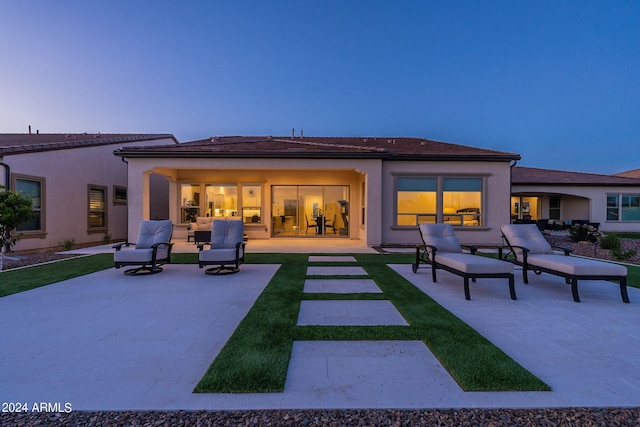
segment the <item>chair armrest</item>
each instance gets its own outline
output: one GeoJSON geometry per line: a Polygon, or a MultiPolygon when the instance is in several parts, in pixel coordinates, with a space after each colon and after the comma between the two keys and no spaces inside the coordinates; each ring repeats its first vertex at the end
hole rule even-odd
{"type": "Polygon", "coordinates": [[[199,251],[199,252],[203,250],[204,250],[204,248],[205,244],[201,243],[197,245],[197,247],[199,251]]]}
{"type": "Polygon", "coordinates": [[[160,243],[156,243],[151,246],[152,249],[156,249],[164,245],[169,247],[170,249],[174,244],[175,243],[167,242],[158,242],[160,243]]]}
{"type": "Polygon", "coordinates": [[[552,245],[552,249],[555,249],[563,251],[565,256],[569,256],[572,251],[572,249],[560,246],[554,245],[552,245]]]}
{"type": "Polygon", "coordinates": [[[111,247],[117,251],[121,250],[122,246],[124,246],[128,247],[131,245],[135,245],[135,243],[125,242],[120,242],[122,243],[117,243],[111,247]]]}

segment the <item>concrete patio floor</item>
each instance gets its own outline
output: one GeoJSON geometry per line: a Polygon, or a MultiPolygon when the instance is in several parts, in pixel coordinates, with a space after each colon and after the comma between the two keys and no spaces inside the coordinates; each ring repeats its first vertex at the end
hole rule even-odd
{"type": "MultiPolygon", "coordinates": [[[[570,290],[561,279],[548,275],[534,276],[529,286],[516,279],[517,302],[510,300],[505,280],[483,279],[471,287],[471,301],[464,300],[461,279],[443,271],[434,285],[425,266],[414,275],[410,265],[392,265],[393,269],[468,324],[553,388],[551,392],[464,392],[422,342],[410,341],[295,342],[284,392],[260,394],[195,394],[191,391],[279,267],[275,265],[244,264],[239,275],[208,277],[194,265],[167,265],[163,273],[146,277],[126,277],[121,270],[110,269],[0,299],[0,367],[0,398],[4,402],[69,402],[74,410],[274,409],[319,408],[487,408],[640,406],[640,289],[629,288],[630,304],[623,304],[616,285],[604,282],[584,282],[580,284],[581,303],[573,303],[570,290]]],[[[315,245],[310,252],[342,253],[358,252],[341,247],[333,251],[316,250],[315,245]]]]}

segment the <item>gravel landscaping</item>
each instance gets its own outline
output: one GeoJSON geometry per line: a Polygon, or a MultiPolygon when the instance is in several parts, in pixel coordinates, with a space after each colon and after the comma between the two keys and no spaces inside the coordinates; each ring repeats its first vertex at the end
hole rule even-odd
{"type": "Polygon", "coordinates": [[[433,410],[284,410],[192,412],[182,411],[172,412],[87,412],[20,414],[0,414],[0,424],[16,426],[149,426],[361,426],[462,426],[497,427],[503,426],[518,427],[541,426],[545,427],[558,426],[640,426],[640,408],[568,408],[566,409],[501,409],[491,410],[469,409],[433,410]]]}

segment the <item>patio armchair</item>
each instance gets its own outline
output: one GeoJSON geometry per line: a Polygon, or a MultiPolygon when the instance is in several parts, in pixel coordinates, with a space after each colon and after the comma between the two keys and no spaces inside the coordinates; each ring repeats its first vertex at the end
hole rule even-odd
{"type": "Polygon", "coordinates": [[[544,272],[564,278],[566,283],[571,285],[574,302],[579,302],[578,280],[602,280],[615,281],[619,283],[620,291],[623,302],[629,303],[627,291],[627,268],[617,264],[580,257],[570,256],[570,249],[550,245],[538,229],[535,224],[511,224],[501,226],[502,234],[510,249],[510,254],[515,258],[511,261],[522,267],[524,284],[528,284],[528,271],[532,271],[538,275],[544,272]],[[554,249],[561,250],[563,254],[557,253],[554,249]]]}
{"type": "Polygon", "coordinates": [[[237,273],[239,270],[240,264],[244,262],[244,253],[246,243],[244,237],[244,224],[242,220],[214,220],[212,224],[211,235],[210,249],[204,249],[204,244],[198,245],[199,253],[199,268],[209,265],[217,266],[205,269],[205,274],[212,275],[217,275],[237,273]]]}
{"type": "Polygon", "coordinates": [[[138,238],[136,243],[120,243],[113,246],[115,250],[114,257],[115,268],[131,265],[135,265],[140,266],[137,268],[125,270],[124,274],[128,275],[145,274],[153,274],[163,271],[161,265],[170,263],[170,259],[172,247],[171,238],[173,230],[173,226],[171,220],[162,220],[158,221],[150,220],[145,220],[140,223],[138,238]],[[135,248],[127,249],[134,244],[135,248]]]}
{"type": "Polygon", "coordinates": [[[495,259],[476,255],[476,248],[472,246],[465,246],[471,253],[463,253],[463,247],[459,242],[454,233],[453,228],[450,224],[440,223],[433,224],[423,223],[418,226],[423,245],[416,248],[416,260],[412,267],[414,274],[418,271],[420,263],[426,263],[431,265],[433,283],[437,281],[436,270],[442,269],[459,276],[463,277],[464,292],[466,300],[470,300],[469,278],[475,283],[477,278],[508,278],[510,296],[512,300],[516,300],[514,281],[514,267],[509,263],[495,259]]]}

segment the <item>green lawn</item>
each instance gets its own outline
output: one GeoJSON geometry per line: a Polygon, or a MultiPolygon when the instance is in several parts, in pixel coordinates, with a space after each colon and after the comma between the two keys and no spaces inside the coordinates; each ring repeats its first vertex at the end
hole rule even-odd
{"type": "MultiPolygon", "coordinates": [[[[327,294],[303,295],[308,255],[280,254],[276,257],[280,268],[196,387],[195,392],[281,392],[284,387],[293,342],[297,340],[423,340],[465,391],[549,390],[548,386],[523,368],[507,355],[391,269],[385,263],[410,263],[414,256],[397,254],[389,255],[354,255],[359,264],[383,291],[383,295],[359,294],[341,295],[327,294]],[[296,326],[300,301],[304,299],[386,299],[391,301],[411,326],[372,326],[368,327],[334,326],[296,326]]],[[[264,262],[268,260],[255,253],[251,262],[264,262]]]]}

